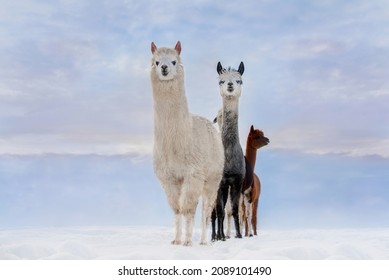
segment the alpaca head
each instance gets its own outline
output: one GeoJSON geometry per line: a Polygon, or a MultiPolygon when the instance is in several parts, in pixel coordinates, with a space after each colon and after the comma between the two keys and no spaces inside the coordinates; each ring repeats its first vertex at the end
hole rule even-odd
{"type": "Polygon", "coordinates": [[[219,130],[221,130],[222,126],[222,115],[223,109],[220,109],[218,112],[217,116],[214,118],[213,123],[217,123],[218,125],[219,130]]]}
{"type": "Polygon", "coordinates": [[[230,68],[224,69],[220,62],[218,62],[217,67],[217,72],[219,75],[219,77],[220,93],[222,97],[228,99],[232,99],[239,98],[241,94],[242,78],[243,73],[244,71],[244,65],[242,61],[240,64],[238,70],[233,69],[229,67],[230,68]]]}
{"type": "Polygon", "coordinates": [[[175,78],[182,68],[180,56],[181,50],[181,43],[178,41],[175,48],[168,48],[164,47],[158,48],[152,41],[151,46],[151,51],[153,55],[152,58],[152,68],[151,70],[156,76],[159,80],[164,81],[171,80],[175,78]]]}
{"type": "Polygon", "coordinates": [[[253,148],[258,149],[269,144],[270,141],[269,140],[266,136],[265,138],[263,131],[262,131],[258,129],[254,129],[253,125],[252,125],[249,132],[247,144],[251,146],[253,148]]]}

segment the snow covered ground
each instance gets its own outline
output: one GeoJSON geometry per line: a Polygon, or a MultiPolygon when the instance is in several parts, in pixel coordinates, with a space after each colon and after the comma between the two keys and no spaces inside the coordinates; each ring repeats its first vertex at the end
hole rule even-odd
{"type": "Polygon", "coordinates": [[[170,244],[173,234],[173,229],[169,227],[154,226],[156,227],[136,226],[138,227],[89,227],[67,228],[44,228],[9,230],[0,230],[0,259],[45,259],[85,259],[89,260],[102,259],[108,260],[113,259],[218,259],[262,259],[283,260],[291,259],[298,260],[347,259],[352,260],[389,259],[389,228],[377,229],[291,230],[262,230],[259,236],[240,239],[231,239],[225,242],[216,242],[204,247],[198,244],[200,233],[198,229],[194,232],[194,247],[175,246],[170,244]]]}

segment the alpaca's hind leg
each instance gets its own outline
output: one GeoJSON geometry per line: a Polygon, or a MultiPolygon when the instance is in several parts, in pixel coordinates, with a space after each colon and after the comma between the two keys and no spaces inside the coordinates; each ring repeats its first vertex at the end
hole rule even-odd
{"type": "Polygon", "coordinates": [[[226,221],[226,238],[229,239],[231,235],[231,223],[232,211],[231,206],[230,199],[227,199],[225,207],[225,214],[227,218],[226,221]]]}
{"type": "Polygon", "coordinates": [[[220,186],[218,190],[216,202],[216,205],[212,214],[212,224],[213,230],[212,237],[212,241],[221,240],[225,241],[225,237],[223,229],[223,223],[225,215],[225,205],[227,200],[228,194],[228,185],[221,183],[220,182],[220,186]],[[215,223],[216,219],[217,221],[217,234],[215,231],[216,226],[215,223]]]}
{"type": "MultiPolygon", "coordinates": [[[[207,243],[207,229],[215,204],[217,196],[217,191],[220,183],[221,177],[222,176],[215,176],[209,178],[206,181],[202,195],[202,229],[200,243],[202,245],[206,245],[207,243]]],[[[214,232],[214,227],[213,230],[214,232]]]]}
{"type": "Polygon", "coordinates": [[[246,205],[247,212],[246,219],[248,227],[248,234],[251,238],[253,236],[252,227],[252,203],[248,203],[248,201],[246,205]]]}
{"type": "Polygon", "coordinates": [[[258,204],[258,200],[257,200],[252,203],[252,223],[254,234],[255,235],[257,235],[257,218],[258,204]]]}
{"type": "Polygon", "coordinates": [[[211,216],[212,226],[212,231],[211,240],[212,242],[216,241],[216,217],[217,219],[216,211],[216,207],[215,207],[212,212],[211,216]]]}
{"type": "Polygon", "coordinates": [[[243,201],[238,204],[241,205],[240,211],[242,212],[239,214],[240,220],[240,230],[243,235],[243,225],[245,228],[245,236],[248,236],[248,229],[246,213],[245,202],[242,195],[241,194],[241,199],[239,200],[243,201]]]}
{"type": "Polygon", "coordinates": [[[227,218],[226,223],[226,233],[225,235],[227,239],[229,239],[231,235],[231,219],[232,215],[230,213],[226,213],[227,218]]]}
{"type": "MultiPolygon", "coordinates": [[[[206,196],[203,195],[202,200],[202,222],[201,220],[202,226],[200,242],[200,245],[207,245],[207,229],[211,216],[213,202],[211,205],[210,200],[210,198],[206,196]]],[[[214,201],[214,199],[211,200],[214,201]]]]}

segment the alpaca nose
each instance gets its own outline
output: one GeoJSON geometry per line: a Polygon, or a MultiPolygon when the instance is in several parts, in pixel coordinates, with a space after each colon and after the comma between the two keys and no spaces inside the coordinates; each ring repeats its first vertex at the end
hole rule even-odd
{"type": "Polygon", "coordinates": [[[163,65],[161,66],[162,70],[166,70],[167,69],[167,65],[163,65]]]}
{"type": "Polygon", "coordinates": [[[230,86],[233,86],[233,84],[234,83],[230,82],[229,81],[228,86],[232,87],[230,86]]]}

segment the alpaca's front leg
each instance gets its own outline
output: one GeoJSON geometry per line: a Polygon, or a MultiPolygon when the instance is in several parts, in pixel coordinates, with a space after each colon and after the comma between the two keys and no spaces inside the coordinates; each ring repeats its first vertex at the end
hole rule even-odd
{"type": "Polygon", "coordinates": [[[175,245],[178,245],[182,243],[181,238],[182,234],[181,215],[180,202],[180,198],[182,186],[183,185],[177,182],[161,182],[166,194],[168,202],[174,213],[175,234],[175,238],[174,239],[171,243],[175,245]]]}
{"type": "Polygon", "coordinates": [[[193,177],[189,179],[187,184],[183,188],[181,199],[181,210],[183,215],[185,219],[185,236],[183,246],[192,246],[192,240],[194,224],[194,218],[199,198],[202,187],[204,181],[197,178],[193,177]]]}
{"type": "Polygon", "coordinates": [[[184,214],[185,220],[185,234],[183,246],[192,246],[192,240],[194,224],[194,219],[195,213],[187,213],[189,214],[184,214]]]}
{"type": "Polygon", "coordinates": [[[182,230],[181,221],[181,214],[179,213],[175,213],[175,238],[171,243],[174,245],[180,245],[181,243],[182,230]]]}

